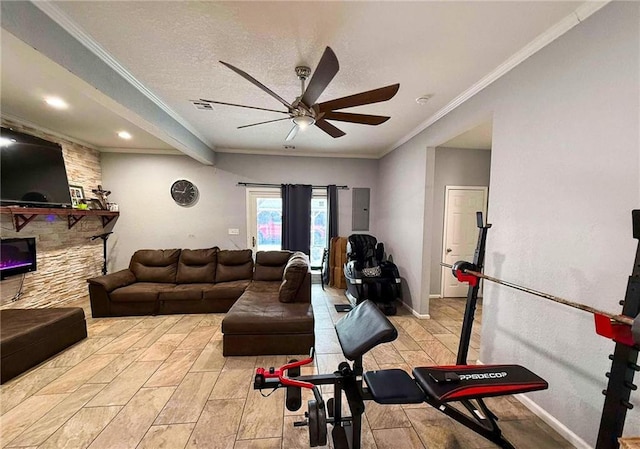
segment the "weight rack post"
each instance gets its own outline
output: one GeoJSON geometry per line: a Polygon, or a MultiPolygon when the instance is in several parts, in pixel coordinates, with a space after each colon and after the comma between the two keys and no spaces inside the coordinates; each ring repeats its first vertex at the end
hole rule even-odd
{"type": "MultiPolygon", "coordinates": [[[[476,308],[480,282],[475,285],[469,285],[463,322],[460,338],[456,365],[466,365],[473,324],[476,308]]],[[[486,241],[488,230],[492,224],[484,224],[482,212],[476,212],[477,226],[480,230],[479,234],[473,262],[478,272],[482,271],[485,255],[486,241]]]]}
{"type": "MultiPolygon", "coordinates": [[[[606,390],[603,391],[605,399],[596,446],[596,449],[619,449],[618,438],[622,436],[627,410],[633,407],[629,402],[631,390],[637,388],[633,383],[634,375],[640,368],[637,364],[638,352],[638,347],[632,347],[616,342],[614,354],[609,357],[612,361],[611,371],[607,374],[609,379],[606,390]]],[[[640,210],[632,210],[633,238],[639,240],[631,276],[629,277],[622,314],[631,317],[636,317],[640,312],[640,210]]]]}

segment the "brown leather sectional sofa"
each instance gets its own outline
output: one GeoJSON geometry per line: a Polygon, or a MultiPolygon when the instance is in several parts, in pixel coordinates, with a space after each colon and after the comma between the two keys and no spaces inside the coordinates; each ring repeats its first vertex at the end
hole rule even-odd
{"type": "Polygon", "coordinates": [[[88,280],[93,318],[114,316],[227,312],[222,324],[224,355],[306,354],[314,343],[314,321],[311,300],[311,281],[309,261],[305,254],[286,251],[257,252],[255,264],[250,250],[223,250],[216,247],[208,249],[141,250],[134,252],[128,269],[88,280]]]}

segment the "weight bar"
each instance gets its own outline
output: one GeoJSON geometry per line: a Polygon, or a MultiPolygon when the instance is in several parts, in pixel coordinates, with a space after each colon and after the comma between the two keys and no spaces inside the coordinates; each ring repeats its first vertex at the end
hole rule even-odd
{"type": "MultiPolygon", "coordinates": [[[[634,322],[633,318],[623,315],[616,315],[596,309],[592,307],[543,292],[526,287],[490,276],[484,274],[475,270],[476,267],[472,263],[464,261],[459,261],[452,265],[442,262],[440,265],[447,268],[451,268],[454,276],[462,282],[464,280],[460,278],[458,273],[466,274],[515,289],[521,291],[559,303],[577,309],[591,313],[595,315],[600,315],[608,318],[615,323],[622,324],[628,326],[633,326],[634,322]]],[[[640,320],[637,316],[636,320],[640,320]]]]}

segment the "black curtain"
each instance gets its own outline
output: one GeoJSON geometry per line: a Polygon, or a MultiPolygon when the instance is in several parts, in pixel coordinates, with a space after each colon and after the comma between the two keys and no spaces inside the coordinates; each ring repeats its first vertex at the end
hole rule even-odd
{"type": "MultiPolygon", "coordinates": [[[[337,185],[328,185],[327,188],[328,210],[328,246],[330,243],[332,238],[338,236],[338,206],[337,185]]],[[[330,276],[329,271],[329,262],[328,257],[323,268],[324,278],[324,282],[328,285],[330,276]]]]}
{"type": "Polygon", "coordinates": [[[282,249],[294,251],[301,251],[310,256],[311,205],[312,191],[312,185],[288,184],[282,184],[281,189],[283,218],[282,219],[282,249]]]}

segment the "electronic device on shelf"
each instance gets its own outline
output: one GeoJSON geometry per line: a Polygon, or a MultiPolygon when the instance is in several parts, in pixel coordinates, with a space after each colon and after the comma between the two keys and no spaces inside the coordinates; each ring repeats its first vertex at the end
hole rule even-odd
{"type": "Polygon", "coordinates": [[[7,128],[0,127],[0,203],[4,206],[14,205],[30,207],[53,207],[66,208],[71,207],[71,198],[66,170],[61,145],[7,128]]]}

